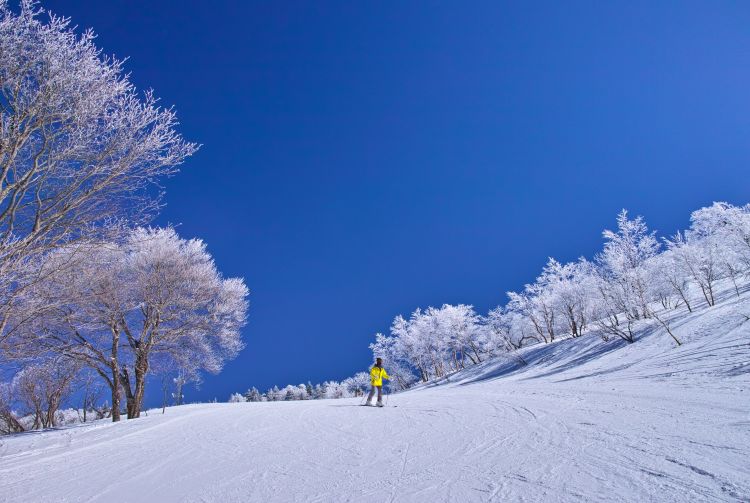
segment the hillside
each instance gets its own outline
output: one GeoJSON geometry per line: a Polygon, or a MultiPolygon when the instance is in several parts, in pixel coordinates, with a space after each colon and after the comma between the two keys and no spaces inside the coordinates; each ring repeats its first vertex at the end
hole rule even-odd
{"type": "Polygon", "coordinates": [[[644,324],[635,345],[613,340],[606,343],[594,335],[527,348],[521,353],[529,364],[521,367],[507,359],[495,359],[455,375],[445,382],[392,396],[384,409],[358,407],[358,399],[287,402],[189,405],[118,424],[104,422],[55,431],[36,432],[3,438],[0,448],[0,501],[234,501],[238,502],[425,501],[750,501],[750,296],[746,292],[741,299],[727,299],[711,309],[702,308],[689,316],[677,313],[669,324],[684,344],[678,348],[663,330],[644,324]]]}

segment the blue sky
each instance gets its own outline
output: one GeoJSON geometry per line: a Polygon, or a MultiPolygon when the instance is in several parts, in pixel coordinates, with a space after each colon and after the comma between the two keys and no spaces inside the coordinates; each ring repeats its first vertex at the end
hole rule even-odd
{"type": "Polygon", "coordinates": [[[157,224],[176,223],[182,236],[204,238],[224,275],[244,277],[251,290],[250,322],[245,330],[246,350],[218,376],[207,376],[201,390],[189,392],[188,400],[226,399],[232,390],[343,378],[368,366],[368,345],[376,331],[386,331],[394,315],[441,303],[470,303],[483,311],[505,301],[505,292],[533,279],[550,255],[566,261],[600,250],[602,228],[613,226],[616,213],[624,206],[666,236],[687,225],[690,211],[715,200],[750,202],[747,174],[750,151],[750,4],[739,2],[232,2],[49,0],[44,6],[98,32],[98,44],[109,54],[129,58],[126,67],[139,88],[154,88],[164,105],[176,106],[185,137],[204,145],[166,185],[166,206],[157,224]]]}

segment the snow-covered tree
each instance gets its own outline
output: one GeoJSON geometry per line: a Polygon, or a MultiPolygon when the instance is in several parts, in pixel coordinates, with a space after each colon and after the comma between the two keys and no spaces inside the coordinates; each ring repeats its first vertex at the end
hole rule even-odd
{"type": "Polygon", "coordinates": [[[313,399],[320,399],[325,397],[325,391],[322,385],[323,384],[316,384],[313,389],[313,399]]]}
{"type": "Polygon", "coordinates": [[[82,372],[76,382],[72,386],[78,388],[81,401],[80,407],[82,414],[82,422],[87,422],[89,414],[93,412],[96,416],[96,408],[104,391],[102,384],[98,376],[93,372],[87,370],[82,372]]]}
{"type": "Polygon", "coordinates": [[[238,393],[234,393],[232,394],[231,394],[228,400],[229,403],[243,403],[247,401],[245,397],[242,394],[238,393]]]}
{"type": "MultiPolygon", "coordinates": [[[[666,250],[649,262],[649,267],[651,268],[652,288],[655,292],[656,296],[662,299],[670,297],[676,298],[675,307],[681,304],[685,305],[689,312],[692,312],[692,303],[690,289],[690,276],[683,265],[683,261],[679,255],[671,246],[666,250]]],[[[670,304],[666,301],[662,302],[666,309],[670,304]]]]}
{"type": "Polygon", "coordinates": [[[285,395],[282,392],[278,387],[275,385],[267,391],[266,394],[268,401],[279,401],[283,400],[285,395]]]}
{"type": "Polygon", "coordinates": [[[395,318],[391,326],[391,335],[376,334],[374,343],[370,345],[374,357],[383,358],[393,379],[390,384],[396,389],[404,389],[414,382],[413,369],[418,372],[420,381],[426,381],[434,377],[442,377],[449,371],[456,371],[466,366],[467,362],[474,364],[480,362],[491,349],[488,343],[488,336],[479,316],[470,305],[452,305],[446,304],[438,308],[430,307],[425,310],[417,309],[412,313],[408,320],[400,315],[395,318]]]}
{"type": "Polygon", "coordinates": [[[288,385],[279,391],[277,395],[282,400],[288,401],[299,400],[307,400],[308,398],[306,385],[302,384],[297,385],[288,385]]]}
{"type": "Polygon", "coordinates": [[[525,345],[534,342],[539,342],[538,337],[529,320],[521,314],[508,307],[498,306],[490,311],[485,319],[485,325],[490,342],[494,348],[506,353],[513,353],[525,345]]]}
{"type": "Polygon", "coordinates": [[[41,273],[33,264],[42,255],[59,246],[112,236],[113,222],[125,218],[141,224],[154,215],[159,206],[159,190],[153,190],[160,179],[175,172],[177,166],[197,149],[195,144],[185,142],[175,129],[177,122],[174,111],[157,105],[157,100],[151,92],[138,92],[123,70],[122,61],[107,57],[94,44],[95,36],[89,29],[78,36],[69,20],[50,14],[46,17],[34,1],[22,0],[20,9],[14,10],[5,2],[0,2],[0,174],[0,342],[17,328],[17,324],[29,319],[29,313],[13,317],[17,294],[22,294],[27,285],[39,279],[41,273]]]}
{"type": "Polygon", "coordinates": [[[549,292],[544,289],[543,285],[538,283],[532,284],[527,284],[522,293],[510,292],[507,293],[509,299],[508,306],[512,311],[521,315],[528,319],[535,331],[538,339],[546,343],[554,341],[556,335],[557,329],[555,317],[556,314],[552,304],[552,299],[549,292]]]}
{"type": "Polygon", "coordinates": [[[258,389],[254,387],[251,387],[245,394],[246,401],[251,402],[258,402],[262,401],[262,396],[258,389]]]}
{"type": "Polygon", "coordinates": [[[467,356],[474,365],[482,361],[481,353],[483,352],[483,334],[480,323],[480,318],[474,310],[473,306],[461,304],[455,305],[444,304],[436,313],[441,330],[441,334],[444,344],[449,348],[455,369],[465,368],[467,356]]]}
{"type": "Polygon", "coordinates": [[[347,389],[348,393],[354,396],[362,396],[370,386],[370,375],[366,372],[360,372],[346,379],[342,383],[347,389]]]}
{"type": "Polygon", "coordinates": [[[132,232],[125,244],[125,262],[129,280],[126,286],[139,308],[124,313],[120,321],[132,358],[132,363],[123,366],[123,383],[129,403],[128,417],[139,417],[149,366],[156,359],[179,368],[196,368],[215,373],[221,370],[224,361],[235,356],[243,346],[239,332],[246,320],[248,290],[242,280],[237,278],[223,279],[202,241],[181,239],[173,229],[149,229],[139,228],[132,232]]]}
{"type": "Polygon", "coordinates": [[[184,390],[186,385],[191,382],[199,382],[196,374],[195,373],[196,369],[190,369],[189,372],[184,369],[179,369],[177,375],[172,380],[174,387],[174,391],[172,394],[173,399],[176,406],[182,405],[185,397],[184,390]]]}
{"type": "Polygon", "coordinates": [[[14,407],[16,401],[15,390],[13,384],[8,382],[0,382],[0,434],[18,433],[27,430],[19,419],[18,415],[14,407]]]}
{"type": "Polygon", "coordinates": [[[750,204],[740,207],[734,206],[725,202],[715,202],[710,206],[694,211],[691,215],[691,227],[689,232],[699,238],[715,237],[721,243],[721,247],[727,259],[731,258],[735,270],[742,271],[746,274],[750,273],[750,204]]]}
{"type": "Polygon", "coordinates": [[[28,289],[28,301],[38,313],[44,305],[44,316],[37,316],[34,323],[26,324],[16,346],[35,351],[53,352],[75,359],[95,370],[107,383],[112,393],[112,418],[118,421],[121,388],[126,396],[128,417],[139,417],[149,372],[156,370],[164,372],[176,370],[193,376],[198,370],[218,372],[226,359],[234,357],[242,346],[239,329],[245,324],[247,305],[247,289],[241,279],[223,279],[201,240],[183,240],[171,229],[138,229],[130,232],[124,242],[112,242],[105,246],[64,248],[51,255],[46,262],[64,261],[67,265],[28,289]]]}
{"type": "Polygon", "coordinates": [[[628,342],[634,342],[634,321],[650,317],[647,261],[659,253],[659,244],[653,232],[649,232],[645,222],[640,216],[630,221],[626,210],[622,210],[617,219],[618,231],[605,230],[602,235],[605,239],[604,251],[597,255],[598,271],[597,287],[599,295],[594,306],[597,323],[604,336],[614,335],[628,342]]]}
{"type": "Polygon", "coordinates": [[[16,392],[17,398],[33,416],[32,429],[45,428],[57,426],[57,411],[71,392],[71,386],[79,370],[76,362],[65,358],[55,358],[26,366],[14,376],[12,385],[16,392]]]}
{"type": "Polygon", "coordinates": [[[380,333],[376,334],[374,343],[370,345],[374,357],[384,357],[391,362],[403,359],[413,366],[418,372],[421,381],[426,382],[429,378],[430,367],[437,369],[437,365],[435,361],[434,349],[417,325],[422,316],[421,310],[417,309],[408,321],[399,315],[393,320],[390,332],[392,337],[387,337],[380,333]]]}
{"type": "Polygon", "coordinates": [[[699,287],[708,306],[712,306],[716,304],[715,291],[716,282],[722,279],[721,254],[717,241],[711,237],[701,239],[688,231],[687,233],[678,233],[672,240],[668,241],[669,250],[680,262],[682,268],[699,287]]]}
{"type": "Polygon", "coordinates": [[[553,310],[557,315],[557,320],[564,320],[564,325],[571,337],[578,337],[582,335],[590,321],[591,313],[592,296],[594,289],[594,265],[583,258],[576,262],[562,264],[550,257],[539,280],[542,284],[553,310]]]}
{"type": "Polygon", "coordinates": [[[629,318],[636,319],[649,317],[646,262],[658,253],[660,247],[654,232],[649,232],[645,221],[639,216],[630,221],[626,210],[622,210],[617,219],[618,231],[605,230],[602,235],[605,239],[604,251],[597,256],[597,260],[600,265],[603,278],[617,287],[610,293],[616,296],[623,309],[623,314],[629,318]]]}
{"type": "Polygon", "coordinates": [[[327,381],[323,383],[324,394],[324,398],[332,399],[341,398],[345,398],[351,396],[351,395],[346,386],[342,383],[335,381],[327,381]]]}

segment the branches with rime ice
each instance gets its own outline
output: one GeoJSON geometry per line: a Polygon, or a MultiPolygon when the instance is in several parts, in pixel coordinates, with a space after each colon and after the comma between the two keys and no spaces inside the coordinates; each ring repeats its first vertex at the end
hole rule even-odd
{"type": "Polygon", "coordinates": [[[23,0],[17,13],[4,2],[0,3],[0,339],[6,335],[16,296],[38,278],[33,263],[36,257],[64,244],[111,237],[118,228],[113,223],[127,219],[134,223],[144,223],[154,216],[160,205],[159,180],[176,172],[178,166],[199,148],[196,144],[185,141],[176,130],[178,123],[174,109],[161,107],[152,91],[138,92],[124,72],[123,61],[105,56],[94,43],[95,35],[90,29],[78,35],[69,20],[38,8],[36,2],[23,0]]]}

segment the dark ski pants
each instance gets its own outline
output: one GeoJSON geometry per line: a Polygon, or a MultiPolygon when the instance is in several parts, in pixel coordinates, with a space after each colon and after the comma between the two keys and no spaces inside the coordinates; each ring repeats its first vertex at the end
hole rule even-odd
{"type": "Polygon", "coordinates": [[[377,389],[377,401],[378,403],[382,403],[382,386],[378,386],[372,385],[369,394],[367,398],[367,403],[371,403],[376,389],[377,389]]]}

